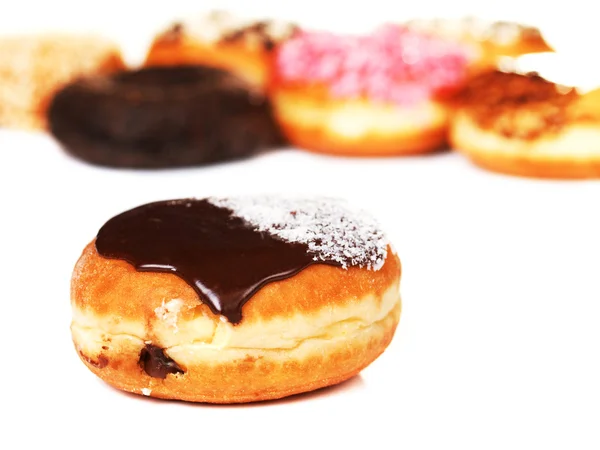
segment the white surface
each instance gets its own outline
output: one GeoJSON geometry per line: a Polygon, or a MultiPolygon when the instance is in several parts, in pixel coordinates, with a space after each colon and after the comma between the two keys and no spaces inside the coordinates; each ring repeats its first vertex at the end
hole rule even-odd
{"type": "MultiPolygon", "coordinates": [[[[1,448],[100,448],[282,448],[491,449],[598,449],[600,445],[600,367],[598,360],[600,337],[600,263],[599,214],[600,182],[553,182],[506,177],[479,170],[455,153],[418,158],[372,160],[331,158],[295,151],[277,152],[247,161],[205,168],[158,172],[116,171],[91,167],[69,158],[48,136],[0,131],[0,272],[3,276],[0,375],[1,448]],[[294,399],[249,406],[219,407],[156,401],[120,393],[104,385],[81,364],[70,342],[69,286],[71,271],[81,251],[107,219],[124,210],[149,201],[181,197],[273,191],[338,195],[367,208],[382,221],[402,259],[404,312],[397,334],[390,348],[360,376],[339,387],[294,399]]],[[[134,7],[123,4],[123,15],[101,7],[89,8],[86,17],[114,24],[135,20],[134,7]]],[[[23,1],[0,15],[17,30],[32,2],[23,1]]],[[[58,23],[59,17],[49,5],[33,18],[34,24],[58,23]]],[[[287,4],[288,12],[299,11],[304,3],[287,4]]],[[[51,2],[59,10],[66,2],[51,2]]],[[[83,2],[72,10],[84,12],[83,2]]]]}
{"type": "Polygon", "coordinates": [[[78,443],[105,448],[111,440],[130,445],[155,442],[230,448],[246,442],[277,449],[285,442],[310,445],[319,435],[335,449],[361,444],[406,449],[526,449],[599,448],[600,397],[598,356],[600,303],[600,251],[598,205],[600,182],[550,182],[504,177],[480,171],[454,153],[422,158],[375,160],[344,160],[290,151],[270,154],[253,160],[210,168],[155,173],[102,170],[71,160],[47,137],[4,132],[0,134],[2,225],[0,241],[3,280],[2,377],[4,390],[0,409],[10,414],[10,425],[4,432],[26,445],[47,442],[78,443]],[[337,194],[371,210],[384,224],[404,263],[402,286],[404,313],[395,339],[385,354],[358,378],[337,389],[293,400],[246,407],[208,407],[154,401],[122,394],[105,386],[80,363],[70,341],[69,279],[74,264],[84,246],[108,218],[128,208],[159,199],[232,193],[273,192],[337,194]]]}

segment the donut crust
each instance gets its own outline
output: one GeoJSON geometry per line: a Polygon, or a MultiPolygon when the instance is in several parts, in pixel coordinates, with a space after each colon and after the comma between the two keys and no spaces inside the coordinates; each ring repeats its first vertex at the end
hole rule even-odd
{"type": "Polygon", "coordinates": [[[291,278],[267,284],[244,305],[242,321],[235,326],[211,312],[189,285],[173,274],[139,272],[127,262],[100,257],[93,241],[85,249],[74,270],[71,287],[71,299],[73,311],[72,334],[77,353],[89,369],[105,381],[118,389],[154,397],[198,402],[235,403],[275,399],[339,383],[357,374],[383,352],[393,337],[400,315],[399,283],[401,267],[398,257],[390,251],[383,267],[377,271],[355,268],[344,269],[324,264],[312,265],[291,278]],[[140,365],[141,350],[149,343],[160,348],[182,368],[184,373],[166,375],[165,379],[149,376],[140,365]]]}
{"type": "Polygon", "coordinates": [[[403,107],[389,104],[379,104],[363,98],[353,99],[332,99],[324,86],[304,86],[300,83],[287,83],[277,82],[272,87],[272,99],[274,111],[283,133],[291,143],[305,150],[321,153],[351,156],[383,156],[414,155],[434,152],[443,148],[447,140],[448,110],[442,101],[428,100],[412,106],[403,107]]]}

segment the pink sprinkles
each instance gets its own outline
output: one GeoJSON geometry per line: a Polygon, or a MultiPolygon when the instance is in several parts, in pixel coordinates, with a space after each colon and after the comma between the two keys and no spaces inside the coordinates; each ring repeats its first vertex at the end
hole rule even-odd
{"type": "Polygon", "coordinates": [[[283,44],[278,52],[277,64],[280,75],[284,80],[321,83],[327,84],[332,96],[339,98],[356,98],[364,96],[371,100],[401,104],[412,104],[429,98],[437,92],[457,86],[464,78],[469,56],[468,49],[457,44],[429,35],[413,31],[405,27],[393,25],[385,25],[369,35],[354,36],[333,34],[328,32],[303,32],[283,44]]]}

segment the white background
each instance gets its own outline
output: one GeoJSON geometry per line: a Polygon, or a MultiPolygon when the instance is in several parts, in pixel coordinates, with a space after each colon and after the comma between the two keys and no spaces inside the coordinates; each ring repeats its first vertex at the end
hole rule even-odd
{"type": "MultiPolygon", "coordinates": [[[[0,410],[2,417],[0,448],[151,448],[243,448],[540,449],[600,449],[600,238],[600,181],[552,182],[495,175],[473,167],[458,154],[448,153],[427,157],[384,159],[348,159],[318,156],[290,149],[246,161],[204,168],[156,172],[98,169],[71,159],[46,135],[0,130],[0,278],[2,282],[0,326],[0,410]],[[69,283],[72,267],[85,245],[109,217],[142,203],[171,197],[274,192],[337,195],[368,209],[382,221],[403,262],[402,290],[404,311],[396,337],[386,352],[358,377],[338,387],[282,401],[243,406],[208,406],[159,401],[123,394],[104,385],[79,362],[70,339],[69,283]]],[[[252,2],[254,11],[291,17],[308,23],[352,29],[382,20],[422,15],[460,15],[472,12],[492,17],[521,19],[544,26],[553,42],[579,56],[596,47],[582,38],[593,35],[591,15],[570,1],[571,8],[523,2],[420,2],[410,7],[372,0],[351,6],[350,2],[252,2]]],[[[209,2],[170,1],[154,7],[135,2],[10,2],[3,0],[0,6],[0,33],[50,29],[102,31],[121,41],[131,61],[138,60],[157,27],[180,13],[210,6],[209,2]]]]}

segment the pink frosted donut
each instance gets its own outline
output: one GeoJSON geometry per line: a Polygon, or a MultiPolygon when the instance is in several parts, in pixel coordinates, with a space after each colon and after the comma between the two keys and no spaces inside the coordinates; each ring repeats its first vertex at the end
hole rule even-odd
{"type": "Polygon", "coordinates": [[[456,87],[464,78],[469,57],[466,48],[455,43],[432,36],[415,32],[401,26],[385,25],[368,35],[352,36],[337,35],[327,32],[303,32],[283,45],[277,56],[277,69],[279,77],[286,82],[327,84],[330,94],[335,98],[350,98],[365,97],[373,101],[408,104],[427,99],[441,90],[456,87]]]}
{"type": "Polygon", "coordinates": [[[395,25],[384,25],[368,35],[338,35],[327,32],[302,32],[282,45],[276,55],[273,87],[276,109],[284,130],[293,144],[313,150],[350,154],[398,154],[430,151],[444,143],[447,123],[447,108],[439,101],[441,97],[459,87],[465,78],[469,61],[469,50],[461,45],[395,25]]]}

